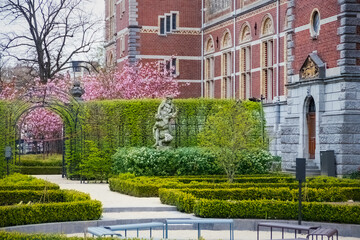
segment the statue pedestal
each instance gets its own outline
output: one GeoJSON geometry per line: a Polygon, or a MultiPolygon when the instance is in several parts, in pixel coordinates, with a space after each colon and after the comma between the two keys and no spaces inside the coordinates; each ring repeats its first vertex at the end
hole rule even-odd
{"type": "Polygon", "coordinates": [[[159,150],[168,150],[172,148],[171,146],[157,146],[156,149],[159,150]]]}

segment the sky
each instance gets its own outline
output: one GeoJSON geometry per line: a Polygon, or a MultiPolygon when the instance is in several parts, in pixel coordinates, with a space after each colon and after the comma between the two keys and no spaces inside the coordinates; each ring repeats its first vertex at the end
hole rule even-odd
{"type": "MultiPolygon", "coordinates": [[[[101,27],[98,32],[97,30],[98,37],[96,37],[100,40],[104,40],[104,29],[105,25],[104,20],[105,12],[105,0],[88,0],[88,3],[85,3],[86,1],[83,2],[85,6],[83,7],[87,10],[85,11],[91,13],[98,19],[100,19],[104,22],[100,25],[101,27]]],[[[18,29],[21,31],[28,31],[26,23],[25,25],[21,24],[15,25],[5,24],[0,21],[0,33],[8,32],[7,31],[7,26],[9,27],[10,31],[12,31],[18,29]]],[[[104,43],[99,43],[96,48],[99,48],[104,43]]],[[[9,63],[14,63],[10,65],[12,65],[16,63],[17,62],[9,61],[9,63]]],[[[85,60],[83,59],[75,59],[78,60],[85,60]]],[[[79,58],[84,58],[80,56],[79,56],[79,58]]]]}

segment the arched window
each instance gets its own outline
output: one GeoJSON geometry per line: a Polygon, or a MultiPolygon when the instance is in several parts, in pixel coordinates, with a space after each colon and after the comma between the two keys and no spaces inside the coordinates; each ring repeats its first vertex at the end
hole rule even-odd
{"type": "MultiPolygon", "coordinates": [[[[221,93],[221,97],[224,98],[231,98],[232,85],[231,82],[231,76],[233,71],[232,64],[232,54],[231,49],[227,50],[229,51],[223,52],[221,60],[222,61],[221,68],[222,72],[221,93]]],[[[222,49],[230,48],[232,46],[231,35],[229,30],[226,30],[223,35],[222,39],[221,48],[222,49]]]]}
{"type": "Polygon", "coordinates": [[[251,40],[251,34],[249,25],[247,23],[243,25],[241,32],[240,38],[240,42],[246,42],[251,40]]]}
{"type": "MultiPolygon", "coordinates": [[[[250,45],[246,45],[242,44],[240,51],[240,75],[239,94],[239,98],[242,99],[247,99],[251,97],[251,47],[250,45]]],[[[247,42],[251,40],[251,35],[250,28],[248,23],[244,23],[241,29],[240,36],[240,43],[246,43],[247,42]]]]}
{"type": "Polygon", "coordinates": [[[318,37],[320,29],[320,14],[318,10],[316,9],[314,9],[311,15],[310,24],[311,25],[310,28],[311,37],[314,39],[316,39],[318,37]]]}
{"type": "Polygon", "coordinates": [[[205,49],[205,53],[210,53],[214,51],[215,50],[214,46],[214,42],[212,37],[210,36],[206,42],[205,49]]]}
{"type": "Polygon", "coordinates": [[[273,22],[270,16],[268,14],[264,19],[263,21],[261,34],[263,35],[261,36],[265,36],[273,34],[274,32],[273,22]]]}
{"type": "Polygon", "coordinates": [[[231,35],[229,31],[228,30],[223,34],[221,48],[224,49],[232,46],[231,35]]]}

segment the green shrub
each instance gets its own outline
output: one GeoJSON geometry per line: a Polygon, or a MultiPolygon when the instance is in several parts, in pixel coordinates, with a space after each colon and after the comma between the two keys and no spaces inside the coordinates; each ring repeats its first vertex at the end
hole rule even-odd
{"type": "Polygon", "coordinates": [[[25,189],[42,190],[46,187],[48,189],[59,189],[59,187],[57,184],[51,183],[42,179],[39,179],[31,176],[19,174],[20,173],[14,173],[2,179],[0,179],[0,190],[10,190],[25,189]]]}
{"type": "MultiPolygon", "coordinates": [[[[88,239],[105,240],[117,240],[120,238],[116,237],[89,237],[83,238],[85,237],[68,237],[64,235],[56,234],[52,234],[34,233],[30,233],[10,232],[0,231],[0,239],[5,240],[84,240],[88,239]]],[[[129,240],[139,240],[139,238],[126,238],[129,240]]]]}
{"type": "Polygon", "coordinates": [[[59,202],[64,202],[81,201],[90,200],[89,194],[84,193],[73,190],[45,190],[41,191],[27,190],[17,190],[13,191],[0,191],[0,206],[17,204],[21,202],[25,204],[30,202],[33,203],[59,202]]]}
{"type": "MultiPolygon", "coordinates": [[[[233,188],[231,189],[179,189],[178,191],[183,193],[190,194],[197,198],[209,199],[226,200],[260,200],[262,199],[286,201],[298,201],[298,189],[280,188],[249,188],[239,189],[233,188]]],[[[303,201],[314,202],[345,202],[349,200],[360,201],[360,188],[342,188],[332,187],[334,188],[318,189],[308,188],[303,195],[303,201]]],[[[159,189],[159,195],[161,199],[160,193],[166,193],[166,191],[170,191],[173,189],[159,189]]]]}
{"type": "MultiPolygon", "coordinates": [[[[297,219],[298,215],[298,203],[289,201],[263,200],[226,201],[222,200],[214,200],[200,199],[195,203],[194,210],[195,216],[210,218],[244,218],[277,219],[297,219]]],[[[341,204],[329,203],[303,202],[303,220],[311,221],[337,222],[341,223],[358,224],[360,223],[360,204],[341,204]]]]}
{"type": "Polygon", "coordinates": [[[222,172],[215,162],[215,156],[205,149],[193,147],[164,150],[157,150],[152,148],[142,147],[140,148],[121,148],[112,157],[114,163],[113,164],[112,172],[116,174],[129,172],[134,174],[137,176],[162,176],[185,175],[221,174],[222,172]]]}
{"type": "Polygon", "coordinates": [[[95,220],[100,218],[102,211],[102,206],[100,201],[94,200],[87,200],[85,201],[66,202],[60,203],[50,203],[38,204],[40,203],[32,204],[24,204],[8,206],[0,206],[0,219],[2,219],[0,223],[0,227],[20,225],[31,224],[54,222],[79,221],[91,220],[95,220]]]}
{"type": "Polygon", "coordinates": [[[49,155],[44,158],[43,154],[28,154],[24,155],[21,155],[20,160],[20,164],[18,165],[25,166],[62,166],[62,157],[64,157],[60,154],[55,154],[49,155]]]}
{"type": "Polygon", "coordinates": [[[269,152],[262,149],[258,149],[256,150],[246,151],[242,151],[241,150],[239,158],[242,160],[239,161],[239,165],[237,169],[237,174],[261,174],[268,173],[271,167],[271,165],[274,160],[274,158],[269,152]]]}
{"type": "Polygon", "coordinates": [[[82,159],[82,161],[80,165],[80,172],[81,176],[86,178],[88,180],[96,179],[97,180],[104,181],[102,180],[107,180],[110,173],[111,165],[111,161],[109,161],[106,157],[104,152],[100,150],[99,149],[95,144],[94,142],[90,141],[85,141],[85,153],[82,159]]]}
{"type": "MultiPolygon", "coordinates": [[[[285,176],[273,177],[262,177],[262,174],[258,177],[250,176],[252,177],[243,177],[235,178],[236,181],[243,181],[239,183],[232,183],[224,182],[226,178],[209,179],[208,177],[203,179],[199,177],[188,177],[188,179],[181,177],[135,177],[132,175],[125,175],[121,174],[120,177],[109,178],[109,186],[112,191],[114,191],[138,197],[156,197],[160,188],[171,188],[175,189],[194,188],[199,189],[203,188],[208,189],[246,188],[251,188],[255,187],[262,188],[281,188],[285,187],[291,189],[298,189],[298,183],[293,182],[294,178],[284,177],[285,176]]],[[[304,185],[304,187],[319,189],[333,187],[350,187],[359,188],[359,181],[352,180],[348,181],[344,179],[331,180],[331,184],[324,182],[324,180],[311,180],[314,178],[308,178],[308,181],[304,185]]]]}

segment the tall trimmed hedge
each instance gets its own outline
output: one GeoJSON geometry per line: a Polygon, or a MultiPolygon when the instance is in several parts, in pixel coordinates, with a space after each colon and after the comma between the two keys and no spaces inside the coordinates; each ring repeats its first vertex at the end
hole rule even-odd
{"type": "MultiPolygon", "coordinates": [[[[155,116],[158,107],[161,102],[161,99],[144,99],[140,100],[110,100],[85,102],[85,139],[96,143],[99,148],[109,157],[114,154],[116,149],[120,147],[148,147],[153,146],[155,142],[152,130],[155,123],[155,116]]],[[[205,99],[175,99],[174,103],[178,111],[176,122],[175,137],[172,143],[173,147],[187,147],[196,146],[198,142],[197,136],[209,115],[214,113],[223,105],[233,105],[237,102],[233,100],[205,99]]],[[[256,108],[259,104],[254,103],[255,109],[260,111],[260,107],[256,108]]]]}

